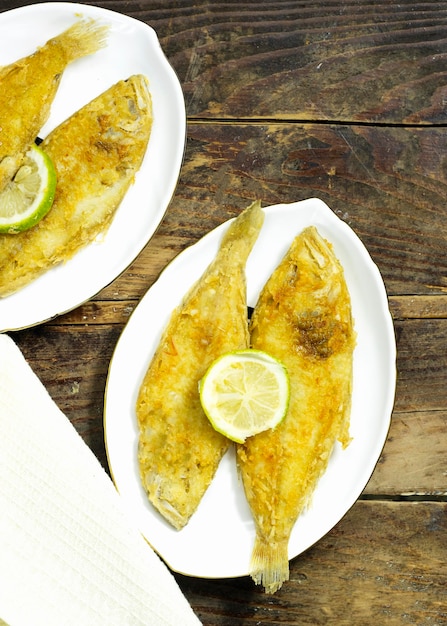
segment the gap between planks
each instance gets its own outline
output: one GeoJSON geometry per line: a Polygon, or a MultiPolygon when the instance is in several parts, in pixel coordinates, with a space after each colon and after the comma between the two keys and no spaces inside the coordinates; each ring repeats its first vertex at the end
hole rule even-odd
{"type": "MultiPolygon", "coordinates": [[[[122,300],[102,300],[98,299],[86,303],[72,311],[52,320],[47,324],[62,326],[66,325],[117,324],[125,324],[138,304],[137,300],[128,299],[122,300]]],[[[447,319],[447,295],[441,294],[439,295],[402,295],[389,297],[389,306],[393,319],[447,319]]]]}

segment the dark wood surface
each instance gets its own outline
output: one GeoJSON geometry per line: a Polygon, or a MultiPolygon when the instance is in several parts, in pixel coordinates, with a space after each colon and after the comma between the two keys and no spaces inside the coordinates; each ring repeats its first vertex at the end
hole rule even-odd
{"type": "MultiPolygon", "coordinates": [[[[358,234],[382,272],[394,320],[398,351],[396,400],[388,439],[378,464],[358,502],[326,537],[291,562],[291,579],[275,596],[267,596],[248,579],[204,580],[177,575],[181,587],[205,626],[310,625],[398,625],[439,626],[447,623],[447,129],[447,2],[405,0],[400,3],[329,0],[219,2],[162,0],[114,1],[95,3],[142,20],[156,29],[162,48],[177,73],[184,91],[188,120],[186,153],[176,193],[156,234],[129,269],[91,301],[54,321],[12,334],[40,379],[107,469],[102,420],[107,369],[115,344],[131,312],[168,262],[213,227],[238,214],[252,199],[260,198],[264,206],[319,196],[358,234]]],[[[2,0],[1,11],[27,4],[2,0]]]]}

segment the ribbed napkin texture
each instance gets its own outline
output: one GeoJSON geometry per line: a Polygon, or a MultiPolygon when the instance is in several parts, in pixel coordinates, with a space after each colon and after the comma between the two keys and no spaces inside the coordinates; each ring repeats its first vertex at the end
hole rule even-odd
{"type": "Polygon", "coordinates": [[[149,546],[127,516],[123,502],[103,468],[63,413],[59,410],[10,337],[0,334],[0,616],[11,626],[196,626],[200,624],[169,570],[149,546]]]}

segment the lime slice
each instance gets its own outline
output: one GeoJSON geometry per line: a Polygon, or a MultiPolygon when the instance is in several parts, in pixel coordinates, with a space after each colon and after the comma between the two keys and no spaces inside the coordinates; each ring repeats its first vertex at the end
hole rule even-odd
{"type": "Polygon", "coordinates": [[[246,438],[272,428],[279,424],[287,413],[290,392],[288,372],[281,362],[262,351],[249,349],[225,354],[213,362],[199,384],[200,400],[205,413],[215,429],[235,442],[243,443],[246,438]]]}
{"type": "Polygon", "coordinates": [[[51,159],[40,147],[33,145],[26,155],[23,163],[7,186],[0,194],[0,233],[7,233],[14,234],[29,229],[42,219],[50,209],[53,203],[56,186],[56,173],[51,159]]]}

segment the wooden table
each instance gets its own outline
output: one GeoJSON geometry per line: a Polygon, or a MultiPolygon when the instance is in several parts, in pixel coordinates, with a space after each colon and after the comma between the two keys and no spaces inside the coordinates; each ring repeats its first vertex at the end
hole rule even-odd
{"type": "MultiPolygon", "coordinates": [[[[264,206],[319,196],[358,234],[382,272],[395,324],[398,352],[398,382],[391,429],[377,468],[357,503],[325,538],[291,562],[291,578],[277,594],[268,597],[248,579],[202,580],[176,575],[181,587],[205,626],[255,625],[384,624],[447,625],[447,206],[447,2],[404,0],[399,3],[360,0],[242,1],[168,0],[110,1],[96,3],[149,23],[157,32],[163,49],[178,75],[184,91],[188,121],[187,148],[177,190],[159,230],[129,269],[88,303],[54,321],[12,334],[34,370],[101,462],[107,467],[103,435],[103,397],[109,361],[121,331],[138,302],[170,260],[212,228],[241,211],[253,199],[260,198],[264,206]]],[[[27,3],[2,0],[0,10],[7,10],[27,3]]]]}

